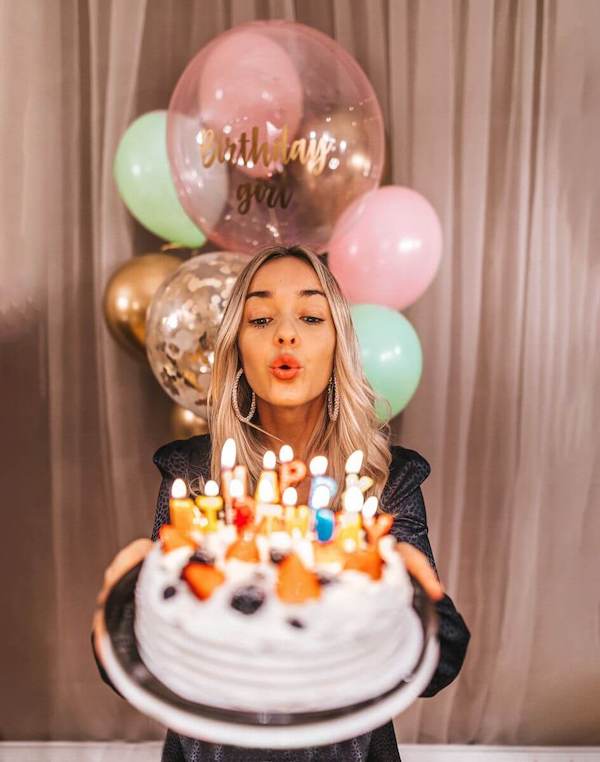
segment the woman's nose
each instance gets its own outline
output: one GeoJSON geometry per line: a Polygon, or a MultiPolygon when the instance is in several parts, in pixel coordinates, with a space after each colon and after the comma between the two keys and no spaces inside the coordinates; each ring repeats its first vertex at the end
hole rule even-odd
{"type": "Polygon", "coordinates": [[[277,345],[289,344],[294,345],[297,343],[297,334],[295,328],[291,322],[287,321],[288,322],[283,322],[279,325],[275,336],[277,345]]]}

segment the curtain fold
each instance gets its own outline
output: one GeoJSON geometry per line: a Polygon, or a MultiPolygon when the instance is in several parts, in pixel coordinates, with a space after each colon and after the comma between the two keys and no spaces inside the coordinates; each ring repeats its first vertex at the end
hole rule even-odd
{"type": "Polygon", "coordinates": [[[423,381],[407,409],[393,424],[394,441],[422,452],[433,468],[424,488],[431,542],[442,579],[473,634],[460,678],[435,698],[418,701],[394,722],[400,743],[600,744],[599,592],[600,490],[597,433],[600,428],[600,216],[600,147],[597,136],[600,119],[600,4],[593,0],[328,0],[233,0],[211,3],[174,0],[26,0],[19,4],[0,3],[1,219],[0,339],[2,351],[4,500],[2,512],[5,545],[0,560],[5,621],[0,669],[5,678],[1,709],[4,739],[162,739],[164,730],[123,703],[100,683],[89,648],[90,619],[105,566],[120,546],[150,532],[159,478],[150,456],[168,438],[170,403],[145,365],[127,356],[111,339],[102,320],[102,290],[114,269],[135,254],[158,250],[161,243],[131,219],[118,196],[112,176],[113,156],[124,129],[138,114],[166,108],[177,78],[198,49],[230,26],[257,18],[285,18],[309,24],[336,38],[361,64],[376,89],[386,119],[387,151],[385,182],[414,187],[434,204],[443,225],[444,249],[440,272],[428,292],[406,314],[419,333],[424,353],[423,381]]]}

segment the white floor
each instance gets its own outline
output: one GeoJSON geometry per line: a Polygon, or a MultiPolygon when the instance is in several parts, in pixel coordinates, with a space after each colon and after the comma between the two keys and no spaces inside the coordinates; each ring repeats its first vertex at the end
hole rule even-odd
{"type": "MultiPolygon", "coordinates": [[[[401,762],[487,762],[600,762],[600,747],[503,747],[468,745],[400,745],[401,762]]],[[[161,743],[76,743],[60,742],[34,743],[0,742],[0,762],[160,762],[161,743]]]]}

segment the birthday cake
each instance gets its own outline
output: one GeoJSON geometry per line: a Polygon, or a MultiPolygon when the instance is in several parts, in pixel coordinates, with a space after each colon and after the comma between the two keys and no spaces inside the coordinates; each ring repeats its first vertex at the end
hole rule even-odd
{"type": "Polygon", "coordinates": [[[308,505],[297,505],[296,485],[307,469],[282,449],[278,472],[274,453],[265,453],[264,466],[253,498],[246,494],[244,467],[230,464],[221,471],[221,496],[215,482],[206,482],[204,494],[192,499],[180,479],[173,486],[169,524],[162,525],[157,542],[144,561],[136,587],[135,630],[139,653],[149,671],[174,692],[188,700],[221,708],[253,712],[307,712],[347,707],[380,696],[412,673],[424,642],[417,614],[412,607],[413,587],[390,531],[392,516],[377,512],[376,497],[363,498],[372,481],[358,474],[362,454],[358,450],[348,459],[346,481],[339,511],[330,510],[338,485],[324,473],[324,459],[311,461],[311,487],[308,505]]]}

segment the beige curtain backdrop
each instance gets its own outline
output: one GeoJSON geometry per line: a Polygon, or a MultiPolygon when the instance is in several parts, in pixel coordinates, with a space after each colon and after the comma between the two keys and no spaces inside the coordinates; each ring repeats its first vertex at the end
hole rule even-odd
{"type": "Polygon", "coordinates": [[[165,731],[134,711],[100,682],[90,653],[89,630],[95,595],[106,563],[127,541],[150,533],[159,476],[150,459],[155,448],[172,437],[168,422],[170,404],[145,365],[129,358],[109,337],[101,313],[102,290],[115,266],[161,244],[132,221],[116,193],[111,166],[120,135],[137,115],[165,105],[187,61],[213,36],[235,24],[255,18],[294,18],[332,35],[356,57],[375,86],[384,111],[388,135],[387,182],[412,186],[432,201],[442,220],[445,243],[442,267],[432,288],[409,312],[425,349],[423,382],[407,411],[394,422],[394,440],[423,453],[433,467],[424,488],[432,543],[442,578],[473,634],[461,676],[437,697],[418,701],[396,721],[400,742],[515,744],[600,744],[600,481],[598,440],[600,429],[600,143],[600,2],[596,0],[292,0],[215,2],[196,0],[5,0],[0,3],[0,182],[2,397],[1,691],[0,732],[2,739],[160,739],[165,731]]]}

